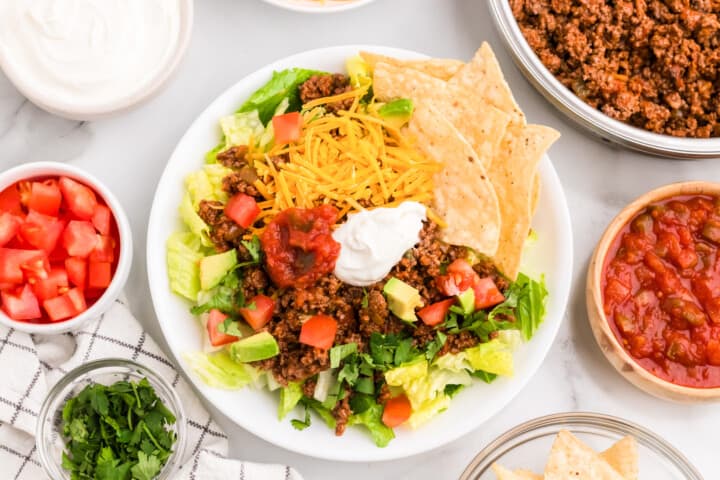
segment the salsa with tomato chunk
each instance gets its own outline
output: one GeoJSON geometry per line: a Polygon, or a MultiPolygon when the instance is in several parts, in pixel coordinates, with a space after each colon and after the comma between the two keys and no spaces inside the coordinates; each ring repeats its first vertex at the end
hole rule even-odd
{"type": "Polygon", "coordinates": [[[119,235],[111,210],[91,188],[69,177],[43,177],[19,181],[0,192],[0,305],[5,314],[15,320],[36,323],[46,323],[67,320],[80,314],[100,298],[110,284],[116,268],[119,250],[119,235]]]}
{"type": "Polygon", "coordinates": [[[607,255],[604,267],[603,283],[604,309],[611,327],[619,341],[641,366],[660,378],[679,385],[700,388],[720,387],[720,197],[698,195],[673,197],[651,205],[635,216],[616,238],[607,255]]]}

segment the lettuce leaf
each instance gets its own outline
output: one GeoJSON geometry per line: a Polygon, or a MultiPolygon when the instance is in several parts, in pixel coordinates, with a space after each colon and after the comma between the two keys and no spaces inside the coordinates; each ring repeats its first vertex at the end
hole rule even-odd
{"type": "Polygon", "coordinates": [[[513,363],[513,351],[511,346],[496,338],[490,341],[465,350],[464,352],[469,362],[473,369],[504,376],[512,376],[514,372],[513,363]]]}
{"type": "Polygon", "coordinates": [[[548,294],[543,277],[539,282],[520,272],[516,281],[510,287],[506,295],[506,300],[491,311],[488,316],[488,321],[493,321],[497,315],[504,314],[515,317],[517,327],[526,341],[530,340],[537,330],[544,319],[546,311],[545,305],[548,294]]]}
{"type": "Polygon", "coordinates": [[[258,111],[259,118],[263,125],[267,125],[274,114],[275,110],[286,97],[288,101],[288,107],[287,111],[299,111],[302,106],[299,96],[298,87],[312,76],[325,73],[320,71],[297,68],[293,68],[278,72],[274,72],[269,82],[255,92],[250,97],[240,108],[237,112],[247,112],[258,111]]]}
{"type": "Polygon", "coordinates": [[[414,429],[448,407],[450,402],[450,397],[444,393],[447,385],[468,385],[472,384],[472,378],[466,368],[467,364],[463,353],[455,355],[446,355],[439,358],[430,366],[425,359],[417,360],[385,372],[385,378],[388,385],[392,387],[401,387],[409,399],[412,406],[412,414],[407,423],[414,429]]]}
{"type": "Polygon", "coordinates": [[[375,444],[379,447],[386,447],[395,436],[393,430],[382,423],[383,406],[375,404],[369,408],[358,414],[351,415],[348,420],[348,425],[363,425],[368,429],[375,444]]]}
{"type": "Polygon", "coordinates": [[[290,411],[292,411],[302,398],[303,396],[302,387],[300,383],[293,382],[289,382],[287,386],[281,389],[280,396],[280,401],[278,407],[278,416],[281,421],[290,411]]]}
{"type": "Polygon", "coordinates": [[[225,350],[214,354],[205,354],[198,352],[186,353],[182,356],[196,374],[201,378],[203,382],[212,387],[233,390],[242,388],[246,386],[251,382],[252,378],[251,372],[247,371],[250,367],[234,361],[225,350]]]}
{"type": "Polygon", "coordinates": [[[173,234],[168,238],[167,245],[167,260],[168,274],[171,290],[176,293],[192,301],[196,301],[200,288],[199,265],[200,259],[204,256],[201,250],[202,248],[199,238],[194,234],[186,232],[178,232],[173,234]]]}
{"type": "Polygon", "coordinates": [[[212,246],[212,243],[207,235],[208,226],[198,214],[193,204],[190,193],[186,192],[181,201],[179,208],[180,217],[188,228],[196,238],[203,246],[208,247],[212,246]]]}
{"type": "Polygon", "coordinates": [[[261,122],[257,111],[254,110],[249,112],[237,113],[220,118],[220,125],[224,135],[226,148],[238,145],[249,145],[251,140],[257,141],[264,133],[264,126],[261,122]]]}

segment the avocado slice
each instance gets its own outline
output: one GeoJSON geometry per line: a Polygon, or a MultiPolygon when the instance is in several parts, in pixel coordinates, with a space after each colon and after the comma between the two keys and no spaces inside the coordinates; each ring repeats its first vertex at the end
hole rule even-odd
{"type": "Polygon", "coordinates": [[[200,262],[200,285],[202,290],[208,290],[218,285],[231,269],[237,265],[237,254],[235,249],[226,252],[202,258],[200,262]]]}
{"type": "Polygon", "coordinates": [[[384,118],[387,123],[398,129],[408,123],[412,116],[414,111],[414,105],[411,99],[398,99],[382,106],[378,111],[379,115],[384,118]]]}
{"type": "Polygon", "coordinates": [[[383,289],[387,299],[389,308],[397,317],[404,321],[413,322],[418,321],[415,313],[415,309],[422,306],[423,303],[418,290],[406,283],[394,277],[388,280],[383,289]]]}
{"type": "Polygon", "coordinates": [[[458,295],[457,294],[457,298],[464,315],[468,315],[475,310],[475,294],[473,288],[469,288],[458,295]]]}
{"type": "Polygon", "coordinates": [[[269,332],[261,332],[233,343],[230,346],[230,354],[233,359],[238,362],[245,363],[262,360],[276,356],[279,352],[279,347],[274,337],[269,332]]]}

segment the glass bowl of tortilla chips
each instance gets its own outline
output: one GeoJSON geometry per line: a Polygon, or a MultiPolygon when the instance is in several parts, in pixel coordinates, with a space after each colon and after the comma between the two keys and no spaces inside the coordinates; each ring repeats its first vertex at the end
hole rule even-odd
{"type": "Polygon", "coordinates": [[[656,434],[638,425],[619,418],[597,413],[560,413],[534,419],[520,425],[505,433],[489,444],[476,456],[461,476],[461,480],[532,480],[578,478],[613,480],[672,480],[682,478],[688,480],[704,480],[701,475],[678,450],[656,434]]]}

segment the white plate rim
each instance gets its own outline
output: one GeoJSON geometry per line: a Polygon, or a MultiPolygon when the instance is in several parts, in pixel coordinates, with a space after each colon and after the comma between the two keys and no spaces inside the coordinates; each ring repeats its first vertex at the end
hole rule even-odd
{"type": "MultiPolygon", "coordinates": [[[[374,45],[346,45],[307,51],[281,59],[248,75],[227,89],[218,97],[196,118],[178,143],[163,172],[154,197],[147,232],[147,267],[151,296],[160,327],[180,370],[202,396],[207,401],[240,427],[277,446],[308,456],[329,460],[355,462],[370,462],[391,460],[408,457],[441,447],[469,433],[500,412],[526,385],[541,366],[554,341],[565,314],[572,280],[573,242],[568,206],[559,178],[547,156],[542,161],[539,169],[544,185],[540,207],[549,207],[558,223],[556,252],[561,252],[562,258],[553,274],[560,278],[549,302],[546,320],[531,343],[534,357],[532,365],[524,367],[522,372],[511,379],[504,379],[492,385],[511,383],[495,401],[497,408],[491,413],[483,413],[477,420],[460,422],[450,430],[443,428],[440,436],[424,435],[425,439],[409,447],[402,443],[403,439],[422,434],[429,424],[413,432],[403,432],[385,449],[376,448],[364,431],[360,433],[368,448],[355,444],[348,448],[348,436],[357,437],[354,432],[337,438],[324,424],[319,426],[332,441],[327,448],[319,448],[317,434],[306,438],[295,436],[310,433],[316,426],[302,432],[294,432],[287,418],[281,422],[274,419],[274,425],[258,424],[256,420],[238,415],[236,405],[221,405],[216,400],[221,394],[201,382],[180,358],[171,340],[175,320],[168,317],[164,302],[186,303],[170,292],[167,282],[165,243],[169,232],[161,228],[168,215],[173,214],[176,218],[180,197],[169,199],[167,192],[178,186],[172,172],[174,168],[191,162],[196,168],[202,165],[202,158],[185,159],[182,155],[192,133],[210,122],[217,129],[218,118],[208,116],[224,104],[225,113],[232,112],[237,105],[230,103],[240,90],[248,89],[247,85],[260,85],[266,81],[273,71],[294,66],[316,68],[309,59],[314,58],[345,58],[362,50],[369,50],[401,58],[427,58],[427,56],[407,50],[374,45]],[[554,198],[550,205],[544,205],[543,199],[548,191],[552,191],[554,198]],[[163,202],[172,205],[172,211],[162,207],[163,202]]],[[[453,400],[450,409],[429,423],[433,424],[447,415],[463,394],[453,400]]],[[[206,151],[214,146],[208,143],[206,151]]]]}
{"type": "Polygon", "coordinates": [[[329,5],[312,5],[309,0],[263,0],[269,4],[281,8],[297,12],[308,13],[323,14],[346,11],[361,7],[376,1],[374,0],[350,0],[341,4],[340,3],[329,5]]]}

